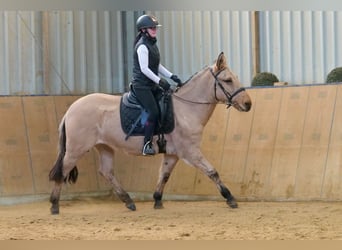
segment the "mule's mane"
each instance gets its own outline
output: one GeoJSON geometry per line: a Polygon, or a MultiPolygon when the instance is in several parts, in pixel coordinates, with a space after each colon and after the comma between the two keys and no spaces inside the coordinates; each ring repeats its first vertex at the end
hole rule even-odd
{"type": "MultiPolygon", "coordinates": [[[[223,69],[228,67],[225,58],[221,57],[219,57],[219,63],[217,59],[215,62],[214,67],[214,71],[218,71],[223,70],[223,69]]],[[[201,70],[194,73],[194,74],[189,77],[189,79],[184,82],[183,85],[187,84],[191,79],[200,73],[209,68],[209,66],[204,66],[201,70]]]]}
{"type": "Polygon", "coordinates": [[[186,84],[194,77],[208,68],[210,67],[208,66],[204,66],[201,70],[196,72],[187,79],[189,80],[187,80],[182,84],[185,85],[186,84]]]}

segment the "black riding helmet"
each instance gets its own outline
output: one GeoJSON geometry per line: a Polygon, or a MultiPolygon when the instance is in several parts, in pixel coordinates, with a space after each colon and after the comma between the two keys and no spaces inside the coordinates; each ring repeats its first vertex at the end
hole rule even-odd
{"type": "Polygon", "coordinates": [[[141,29],[148,28],[157,27],[161,26],[158,22],[158,21],[155,16],[149,15],[142,15],[137,19],[136,24],[137,30],[140,31],[141,29]]]}

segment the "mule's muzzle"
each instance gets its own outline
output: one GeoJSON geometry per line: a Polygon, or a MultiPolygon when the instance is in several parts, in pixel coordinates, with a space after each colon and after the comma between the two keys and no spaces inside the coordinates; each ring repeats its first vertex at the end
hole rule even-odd
{"type": "Polygon", "coordinates": [[[235,102],[234,101],[231,105],[239,111],[242,112],[246,112],[250,111],[252,105],[251,101],[246,101],[241,103],[235,102]]]}
{"type": "Polygon", "coordinates": [[[252,103],[249,101],[248,101],[244,103],[244,111],[246,112],[250,111],[251,107],[252,107],[252,103]]]}

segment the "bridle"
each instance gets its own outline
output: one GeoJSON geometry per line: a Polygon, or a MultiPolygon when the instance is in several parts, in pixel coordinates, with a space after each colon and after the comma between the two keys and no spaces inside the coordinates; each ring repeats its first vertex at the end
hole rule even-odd
{"type": "Polygon", "coordinates": [[[240,92],[245,91],[245,88],[243,87],[241,87],[231,94],[223,87],[222,83],[218,80],[218,76],[223,70],[223,69],[219,71],[215,74],[214,73],[211,67],[210,70],[210,71],[213,76],[215,79],[215,98],[218,102],[219,100],[217,97],[217,93],[216,95],[217,90],[217,86],[219,86],[219,87],[225,95],[227,99],[226,105],[227,103],[227,108],[228,108],[233,105],[233,103],[232,101],[234,97],[240,93],[240,92]]]}
{"type": "MultiPolygon", "coordinates": [[[[215,97],[216,101],[220,101],[217,97],[217,86],[221,89],[225,96],[226,96],[227,100],[226,105],[227,103],[227,108],[231,107],[233,104],[233,98],[241,92],[246,90],[245,89],[243,86],[231,94],[225,89],[220,81],[219,82],[218,76],[223,70],[223,69],[219,71],[215,74],[212,69],[211,67],[210,70],[210,71],[215,80],[214,84],[215,88],[214,89],[215,97]]],[[[173,96],[180,100],[190,103],[197,104],[213,104],[215,103],[207,102],[198,102],[185,99],[174,94],[173,95],[173,96]]],[[[174,91],[177,92],[177,91],[178,90],[174,91]]]]}

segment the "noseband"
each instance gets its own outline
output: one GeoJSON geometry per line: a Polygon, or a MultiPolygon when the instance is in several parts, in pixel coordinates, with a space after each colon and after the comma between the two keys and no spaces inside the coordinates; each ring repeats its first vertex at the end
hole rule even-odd
{"type": "Polygon", "coordinates": [[[218,71],[215,75],[211,67],[210,70],[210,71],[213,76],[215,79],[215,98],[218,102],[219,100],[217,97],[217,93],[216,95],[217,90],[217,86],[219,86],[219,87],[225,95],[227,99],[227,108],[228,108],[233,105],[233,103],[232,101],[234,97],[240,93],[240,92],[245,91],[245,88],[243,87],[240,88],[231,94],[226,90],[218,79],[218,76],[223,70],[218,71]]]}

